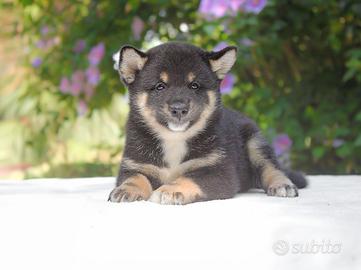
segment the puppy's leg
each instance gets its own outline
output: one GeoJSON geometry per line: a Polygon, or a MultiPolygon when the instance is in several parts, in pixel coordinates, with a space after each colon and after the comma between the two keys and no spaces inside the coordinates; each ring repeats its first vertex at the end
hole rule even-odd
{"type": "Polygon", "coordinates": [[[186,177],[179,177],[173,182],[169,184],[163,185],[153,192],[149,200],[156,203],[165,204],[187,204],[204,198],[204,194],[196,182],[192,178],[186,177]]]}
{"type": "Polygon", "coordinates": [[[152,187],[150,182],[148,178],[142,174],[136,174],[127,178],[118,186],[113,189],[109,196],[109,201],[114,202],[130,202],[142,200],[147,200],[150,196],[152,192],[152,187]]]}
{"type": "Polygon", "coordinates": [[[200,201],[231,198],[236,194],[239,189],[239,180],[236,176],[235,172],[226,165],[224,164],[219,164],[216,166],[203,167],[194,171],[186,173],[182,176],[178,178],[172,183],[163,185],[154,191],[149,199],[150,201],[162,204],[187,204],[200,201]]]}
{"type": "Polygon", "coordinates": [[[294,197],[298,196],[298,192],[297,188],[291,181],[284,173],[280,168],[279,164],[275,157],[273,150],[259,133],[256,133],[247,143],[247,148],[250,161],[255,168],[260,171],[261,181],[261,185],[268,195],[272,196],[287,197],[294,197]]]}

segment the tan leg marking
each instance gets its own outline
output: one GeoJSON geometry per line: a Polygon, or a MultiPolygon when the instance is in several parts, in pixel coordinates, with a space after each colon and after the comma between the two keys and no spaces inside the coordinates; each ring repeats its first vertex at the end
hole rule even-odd
{"type": "Polygon", "coordinates": [[[113,189],[108,199],[113,202],[129,202],[143,200],[147,200],[150,196],[152,192],[152,187],[147,177],[141,174],[136,175],[131,177],[127,179],[119,186],[113,189]]]}
{"type": "Polygon", "coordinates": [[[274,168],[272,165],[268,164],[263,168],[262,177],[262,184],[267,193],[267,195],[273,196],[284,197],[296,197],[298,196],[298,192],[297,188],[291,181],[283,172],[279,170],[274,168]]]}
{"type": "Polygon", "coordinates": [[[200,188],[192,179],[184,177],[180,177],[173,182],[173,183],[161,186],[153,192],[149,200],[150,201],[162,204],[172,204],[181,205],[191,203],[196,201],[200,198],[204,198],[204,195],[200,188]]]}
{"type": "Polygon", "coordinates": [[[273,164],[269,160],[265,159],[260,149],[262,147],[262,143],[259,138],[255,137],[249,140],[247,144],[250,159],[253,165],[262,168],[261,177],[262,185],[267,194],[271,196],[286,197],[298,197],[298,192],[297,188],[285,174],[280,170],[275,168],[273,164]]]}

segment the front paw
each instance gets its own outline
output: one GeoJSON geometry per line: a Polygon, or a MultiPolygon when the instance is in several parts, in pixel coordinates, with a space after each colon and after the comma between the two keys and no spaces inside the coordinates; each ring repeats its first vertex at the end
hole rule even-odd
{"type": "Polygon", "coordinates": [[[142,193],[139,189],[135,188],[130,189],[129,187],[121,185],[113,189],[114,190],[110,193],[108,201],[115,202],[131,202],[135,201],[146,200],[145,196],[144,198],[142,194],[142,193]]]}
{"type": "Polygon", "coordinates": [[[144,175],[139,174],[129,178],[125,181],[119,186],[113,189],[109,196],[108,201],[115,202],[131,202],[135,201],[146,200],[150,197],[152,190],[151,185],[149,181],[144,175]]]}
{"type": "Polygon", "coordinates": [[[187,178],[179,178],[174,183],[162,186],[153,192],[149,200],[149,201],[161,204],[180,205],[191,203],[197,201],[203,197],[203,194],[198,185],[194,183],[191,179],[187,178]]]}
{"type": "Polygon", "coordinates": [[[281,183],[274,183],[269,186],[267,190],[267,195],[271,196],[284,197],[297,197],[298,195],[298,190],[296,186],[292,184],[286,183],[281,183]]]}
{"type": "Polygon", "coordinates": [[[153,192],[149,200],[149,201],[161,204],[166,204],[179,205],[186,204],[185,196],[183,193],[173,190],[171,186],[167,185],[166,186],[162,186],[162,187],[153,192]]]}

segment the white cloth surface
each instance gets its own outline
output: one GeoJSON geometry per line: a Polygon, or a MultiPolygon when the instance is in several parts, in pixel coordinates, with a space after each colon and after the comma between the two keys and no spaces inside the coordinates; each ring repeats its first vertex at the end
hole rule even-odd
{"type": "Polygon", "coordinates": [[[60,179],[48,179],[19,181],[0,180],[0,270],[25,269],[80,270],[107,269],[282,269],[361,269],[361,176],[310,176],[308,188],[300,190],[300,196],[296,198],[279,198],[266,196],[262,191],[254,190],[228,200],[204,202],[180,206],[168,206],[145,202],[123,203],[119,204],[107,202],[107,197],[114,184],[114,178],[60,179]]]}

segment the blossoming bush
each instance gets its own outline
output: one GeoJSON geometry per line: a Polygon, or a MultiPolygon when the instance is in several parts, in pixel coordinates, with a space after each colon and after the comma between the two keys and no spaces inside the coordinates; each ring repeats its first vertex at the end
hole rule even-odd
{"type": "Polygon", "coordinates": [[[126,94],[112,68],[111,56],[123,44],[131,44],[144,49],[169,40],[187,41],[209,50],[218,50],[227,45],[236,45],[239,49],[238,60],[234,69],[224,80],[220,87],[227,105],[243,112],[257,121],[273,143],[277,154],[290,153],[295,166],[311,173],[361,173],[361,37],[359,33],[361,22],[361,5],[352,0],[334,1],[239,0],[165,1],[71,1],[19,0],[15,7],[22,10],[24,16],[18,31],[28,39],[27,62],[33,69],[34,78],[28,81],[25,96],[36,96],[39,100],[45,95],[50,95],[55,102],[55,110],[50,110],[45,103],[38,108],[38,114],[56,116],[45,118],[49,126],[41,130],[33,131],[45,133],[41,140],[54,139],[66,119],[89,117],[97,109],[107,107],[116,93],[126,94]]]}

